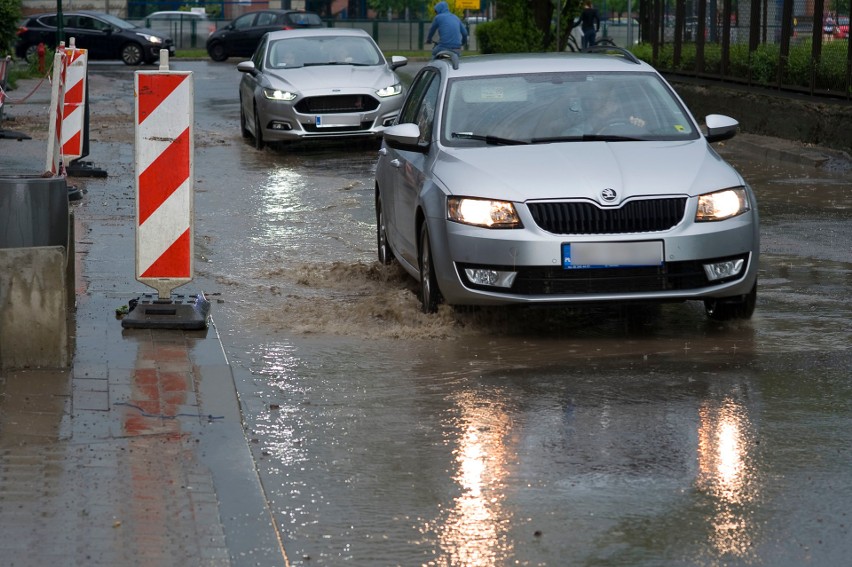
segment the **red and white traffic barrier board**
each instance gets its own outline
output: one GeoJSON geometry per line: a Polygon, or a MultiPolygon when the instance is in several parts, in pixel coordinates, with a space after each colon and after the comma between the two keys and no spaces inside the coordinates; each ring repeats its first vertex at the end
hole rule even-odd
{"type": "Polygon", "coordinates": [[[194,94],[192,72],[168,71],[168,65],[161,65],[159,71],[136,71],[135,76],[136,120],[135,150],[136,166],[136,280],[157,289],[160,300],[168,299],[173,289],[192,280],[193,274],[193,152],[194,94]]]}
{"type": "Polygon", "coordinates": [[[68,162],[83,156],[83,135],[87,81],[87,50],[76,48],[74,38],[70,39],[70,47],[65,49],[66,61],[65,86],[61,133],[62,153],[63,160],[67,166],[68,162]]]}
{"type": "Polygon", "coordinates": [[[55,176],[64,175],[64,168],[61,151],[62,113],[66,68],[65,42],[60,42],[55,53],[52,77],[51,104],[49,116],[49,130],[46,167],[46,171],[53,173],[55,176]]]}

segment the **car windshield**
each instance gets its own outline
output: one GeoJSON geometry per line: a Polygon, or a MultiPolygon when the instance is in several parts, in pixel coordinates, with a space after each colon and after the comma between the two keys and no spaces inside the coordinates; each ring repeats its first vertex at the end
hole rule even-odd
{"type": "Polygon", "coordinates": [[[452,79],[449,85],[445,105],[442,139],[445,144],[459,146],[516,143],[540,143],[586,141],[684,140],[695,139],[699,136],[686,111],[671,91],[658,76],[652,73],[624,73],[556,72],[452,79]]]}
{"type": "Polygon", "coordinates": [[[366,66],[378,65],[384,63],[381,54],[372,42],[366,37],[338,36],[334,37],[306,37],[282,39],[271,43],[268,50],[267,66],[271,68],[286,68],[321,65],[343,65],[366,66]]]}

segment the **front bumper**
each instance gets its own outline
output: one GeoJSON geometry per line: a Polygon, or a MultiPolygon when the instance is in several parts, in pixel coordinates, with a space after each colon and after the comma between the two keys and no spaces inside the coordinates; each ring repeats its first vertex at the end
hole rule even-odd
{"type": "Polygon", "coordinates": [[[584,303],[640,301],[674,301],[728,297],[749,293],[757,277],[759,245],[757,212],[751,211],[735,218],[713,223],[684,222],[670,230],[659,232],[576,236],[551,234],[541,230],[525,217],[523,229],[490,230],[432,218],[430,224],[443,224],[431,228],[433,257],[440,290],[449,304],[584,303]],[[660,242],[663,260],[659,265],[565,269],[562,262],[562,246],[566,243],[609,243],[614,246],[626,242],[660,242]],[[510,287],[477,284],[466,275],[465,269],[488,270],[515,274],[510,287]],[[730,260],[742,260],[742,267],[735,275],[709,280],[704,266],[730,260]]]}

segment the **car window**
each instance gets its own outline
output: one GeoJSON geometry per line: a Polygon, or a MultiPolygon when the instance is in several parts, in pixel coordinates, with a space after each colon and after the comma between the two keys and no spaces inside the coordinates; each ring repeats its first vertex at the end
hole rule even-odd
{"type": "Polygon", "coordinates": [[[409,94],[399,114],[398,123],[416,123],[417,112],[421,101],[426,91],[433,82],[438,83],[437,78],[437,72],[431,69],[426,69],[417,76],[411,85],[409,94]]]}
{"type": "Polygon", "coordinates": [[[426,145],[431,142],[436,110],[438,101],[439,89],[439,81],[433,80],[429,84],[417,109],[415,121],[420,130],[420,135],[418,139],[418,145],[426,145]]]}
{"type": "MultiPolygon", "coordinates": [[[[261,42],[254,52],[251,59],[254,64],[256,69],[261,70],[268,66],[275,66],[273,63],[264,63],[264,57],[266,53],[274,53],[273,49],[267,49],[268,38],[265,34],[261,42]]],[[[271,57],[267,59],[271,59],[271,57]]]]}
{"type": "Polygon", "coordinates": [[[49,27],[57,27],[57,15],[52,15],[41,18],[40,21],[44,26],[49,27]]]}
{"type": "Polygon", "coordinates": [[[285,21],[290,24],[296,26],[322,26],[322,21],[318,14],[305,12],[293,12],[286,14],[285,21]]]}
{"type": "Polygon", "coordinates": [[[246,14],[237,18],[233,23],[234,29],[240,30],[245,29],[251,27],[257,14],[246,14]]]}
{"type": "Polygon", "coordinates": [[[276,21],[276,14],[267,12],[262,12],[257,15],[256,26],[268,26],[275,25],[276,21]]]}

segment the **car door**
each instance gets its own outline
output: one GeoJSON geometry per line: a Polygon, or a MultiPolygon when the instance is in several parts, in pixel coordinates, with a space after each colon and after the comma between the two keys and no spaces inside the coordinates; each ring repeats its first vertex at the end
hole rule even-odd
{"type": "Polygon", "coordinates": [[[228,45],[228,52],[233,55],[240,56],[247,56],[252,54],[259,41],[254,39],[254,27],[258,14],[256,12],[243,15],[234,20],[231,30],[227,37],[226,42],[228,45]]]}
{"type": "Polygon", "coordinates": [[[88,49],[88,58],[93,59],[108,59],[120,56],[119,39],[112,37],[113,28],[111,24],[88,15],[80,14],[67,17],[65,34],[67,38],[74,37],[77,47],[88,49]]]}
{"type": "Polygon", "coordinates": [[[251,27],[247,28],[242,36],[240,42],[240,55],[249,56],[254,53],[257,46],[262,38],[267,32],[280,30],[279,15],[274,12],[256,12],[256,18],[251,27]]]}
{"type": "Polygon", "coordinates": [[[393,209],[393,240],[397,245],[399,254],[409,263],[414,266],[418,266],[416,215],[419,195],[426,180],[425,169],[429,156],[428,149],[432,146],[434,125],[441,81],[436,70],[427,68],[417,77],[412,85],[412,95],[403,107],[398,123],[413,123],[418,125],[420,132],[418,143],[420,151],[389,148],[387,157],[392,170],[391,186],[393,194],[393,203],[385,206],[393,209]]]}

